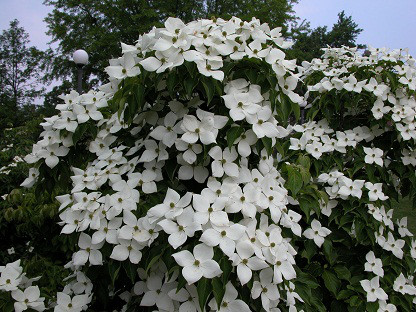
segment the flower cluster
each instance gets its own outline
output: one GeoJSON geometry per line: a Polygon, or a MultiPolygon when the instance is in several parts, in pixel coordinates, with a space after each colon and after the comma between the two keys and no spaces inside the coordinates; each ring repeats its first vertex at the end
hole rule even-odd
{"type": "Polygon", "coordinates": [[[44,297],[40,297],[40,291],[38,286],[32,286],[32,283],[40,278],[27,278],[20,263],[20,259],[14,262],[9,263],[4,266],[0,266],[0,292],[10,292],[14,303],[14,311],[20,312],[28,309],[32,309],[36,311],[45,311],[44,297]]]}

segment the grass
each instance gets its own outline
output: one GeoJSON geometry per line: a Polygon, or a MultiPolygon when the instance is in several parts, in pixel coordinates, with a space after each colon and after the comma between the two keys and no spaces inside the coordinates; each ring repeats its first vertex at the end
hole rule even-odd
{"type": "Polygon", "coordinates": [[[408,227],[409,230],[414,234],[416,234],[416,210],[413,206],[413,205],[412,201],[408,198],[403,198],[405,199],[401,199],[398,203],[393,206],[394,210],[394,212],[393,216],[394,220],[404,218],[402,217],[407,217],[408,227]]]}

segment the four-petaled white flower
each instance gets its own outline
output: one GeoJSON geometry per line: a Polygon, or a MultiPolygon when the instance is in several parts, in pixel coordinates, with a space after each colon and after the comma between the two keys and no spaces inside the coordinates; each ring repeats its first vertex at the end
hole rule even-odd
{"type": "Polygon", "coordinates": [[[268,264],[263,260],[254,255],[254,248],[249,242],[245,241],[240,241],[236,246],[237,253],[232,256],[233,264],[235,266],[237,266],[237,275],[240,281],[241,285],[245,285],[252,277],[252,271],[260,270],[268,267],[268,264]]]}
{"type": "Polygon", "coordinates": [[[367,253],[366,258],[367,262],[365,264],[365,271],[372,272],[381,277],[385,276],[384,275],[384,271],[382,267],[382,263],[381,259],[375,257],[374,253],[373,251],[369,251],[371,252],[367,253]]]}
{"type": "Polygon", "coordinates": [[[230,281],[226,284],[225,291],[224,296],[223,296],[221,304],[218,306],[214,297],[209,303],[210,308],[214,311],[223,312],[249,312],[251,311],[249,307],[243,300],[237,299],[238,293],[233,285],[230,281]]]}
{"type": "Polygon", "coordinates": [[[198,281],[201,277],[210,278],[216,277],[222,273],[222,271],[216,261],[212,260],[214,253],[213,248],[208,246],[204,244],[200,244],[195,246],[193,250],[193,254],[186,250],[181,251],[172,255],[177,263],[183,267],[182,272],[183,277],[185,278],[188,284],[192,284],[198,281]]]}
{"type": "Polygon", "coordinates": [[[370,164],[375,163],[380,166],[382,167],[383,166],[383,162],[382,155],[383,157],[383,152],[381,149],[377,148],[369,148],[365,147],[363,148],[366,155],[364,159],[366,163],[370,164]]]}
{"type": "Polygon", "coordinates": [[[169,234],[168,241],[171,246],[175,249],[183,245],[186,241],[188,237],[193,237],[196,231],[202,230],[201,225],[194,222],[194,210],[190,207],[186,207],[183,211],[179,216],[177,216],[175,222],[173,220],[165,219],[159,222],[158,223],[167,234],[169,234]]]}
{"type": "Polygon", "coordinates": [[[362,287],[367,294],[367,301],[370,302],[374,302],[378,300],[387,300],[388,296],[382,288],[380,287],[379,282],[379,276],[377,276],[369,280],[364,280],[360,281],[360,283],[362,287]]]}
{"type": "Polygon", "coordinates": [[[365,185],[369,192],[368,191],[369,200],[371,201],[375,201],[379,199],[383,201],[388,199],[389,197],[385,195],[382,191],[382,183],[376,183],[374,184],[370,182],[366,182],[365,185]]]}
{"type": "Polygon", "coordinates": [[[207,245],[213,247],[219,245],[220,249],[228,256],[231,257],[234,253],[236,244],[235,242],[239,240],[243,235],[245,231],[245,226],[238,224],[234,224],[230,226],[223,226],[221,227],[213,225],[213,228],[206,229],[201,236],[200,240],[207,245]]]}
{"type": "Polygon", "coordinates": [[[212,168],[212,175],[215,177],[221,177],[225,174],[232,177],[237,177],[239,174],[239,169],[237,164],[232,161],[236,160],[238,155],[234,147],[232,147],[230,151],[227,147],[222,151],[219,146],[215,146],[209,151],[209,155],[214,159],[211,164],[212,168]]]}
{"type": "Polygon", "coordinates": [[[321,226],[321,224],[318,220],[314,219],[311,224],[311,228],[306,229],[303,233],[304,236],[310,239],[313,239],[315,243],[318,247],[321,247],[324,242],[324,238],[330,234],[331,232],[330,230],[326,228],[321,226]]]}
{"type": "Polygon", "coordinates": [[[270,301],[274,301],[279,299],[280,297],[279,291],[276,284],[272,283],[273,275],[273,268],[266,268],[261,271],[259,275],[261,281],[254,281],[253,286],[251,290],[251,295],[253,299],[257,299],[261,295],[262,306],[266,311],[270,311],[270,301]]]}
{"type": "Polygon", "coordinates": [[[15,311],[20,312],[26,310],[30,308],[37,311],[45,311],[44,299],[46,298],[40,297],[40,291],[38,286],[30,286],[23,291],[19,289],[12,291],[12,298],[16,301],[14,304],[15,311]]]}
{"type": "Polygon", "coordinates": [[[79,237],[78,246],[82,249],[75,253],[73,260],[75,266],[77,266],[86,264],[88,260],[91,265],[102,265],[102,255],[99,250],[103,245],[105,241],[95,244],[93,244],[90,236],[82,232],[79,237]]]}

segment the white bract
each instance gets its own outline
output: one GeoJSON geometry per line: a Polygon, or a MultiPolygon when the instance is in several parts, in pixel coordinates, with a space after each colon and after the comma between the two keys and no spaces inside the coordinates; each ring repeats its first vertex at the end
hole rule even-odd
{"type": "Polygon", "coordinates": [[[178,264],[183,267],[182,273],[188,284],[192,284],[199,280],[201,277],[210,278],[220,275],[222,271],[219,266],[218,263],[211,259],[214,255],[213,248],[208,246],[204,244],[200,244],[195,246],[193,250],[193,254],[187,250],[181,251],[172,255],[178,264]]]}

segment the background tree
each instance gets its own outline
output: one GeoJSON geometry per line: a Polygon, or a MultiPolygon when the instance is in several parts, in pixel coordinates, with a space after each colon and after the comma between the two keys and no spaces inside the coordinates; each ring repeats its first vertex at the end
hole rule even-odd
{"type": "Polygon", "coordinates": [[[87,88],[105,80],[104,68],[108,65],[108,59],[116,57],[120,52],[120,42],[131,44],[135,42],[141,34],[150,30],[153,26],[160,27],[168,16],[180,17],[185,22],[203,17],[210,18],[214,16],[228,18],[233,15],[249,21],[254,16],[261,18],[262,22],[267,22],[272,27],[282,26],[285,31],[290,23],[295,20],[293,6],[299,0],[277,0],[267,1],[239,0],[235,1],[227,0],[187,0],[183,1],[161,0],[150,1],[142,0],[106,0],[102,1],[86,0],[81,1],[73,0],[44,0],[45,5],[53,6],[53,10],[45,20],[48,25],[48,33],[52,38],[52,42],[58,43],[57,51],[49,50],[46,64],[49,71],[47,80],[60,79],[72,79],[75,75],[75,67],[69,58],[76,49],[81,48],[87,51],[90,57],[90,64],[85,67],[85,73],[87,88]]]}
{"type": "Polygon", "coordinates": [[[315,58],[321,57],[322,49],[328,46],[333,47],[339,47],[343,46],[364,48],[365,46],[361,44],[357,44],[356,40],[358,36],[363,30],[359,27],[357,23],[353,21],[352,16],[346,16],[345,12],[343,11],[338,14],[338,20],[329,31],[327,26],[320,26],[314,29],[310,29],[310,23],[305,20],[300,24],[295,22],[292,26],[290,37],[295,41],[289,54],[292,57],[297,59],[300,63],[305,60],[309,61],[315,58]]]}
{"type": "Polygon", "coordinates": [[[40,61],[43,56],[43,52],[34,47],[29,47],[29,38],[28,34],[23,28],[19,26],[19,20],[11,20],[9,29],[3,31],[0,37],[0,129],[22,123],[25,119],[24,115],[31,115],[35,109],[33,102],[35,98],[41,95],[44,89],[40,84],[39,80],[41,73],[40,61]]]}

